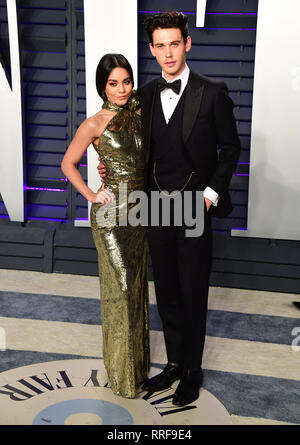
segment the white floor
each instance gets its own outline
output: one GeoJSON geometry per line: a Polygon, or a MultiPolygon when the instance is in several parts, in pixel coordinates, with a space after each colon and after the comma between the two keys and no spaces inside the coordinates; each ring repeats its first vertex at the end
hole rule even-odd
{"type": "MultiPolygon", "coordinates": [[[[286,345],[208,336],[206,340],[203,368],[210,370],[295,380],[300,380],[299,367],[299,354],[290,345],[286,345]]],[[[88,357],[98,357],[102,347],[101,340],[101,326],[41,320],[15,319],[8,317],[1,317],[0,311],[0,327],[5,334],[5,349],[81,355],[88,357]]],[[[94,277],[9,270],[0,269],[0,291],[42,294],[46,299],[48,295],[58,295],[67,297],[100,298],[98,277],[94,277]]],[[[294,318],[299,319],[300,327],[300,312],[291,304],[295,300],[300,301],[300,295],[237,289],[219,288],[211,288],[209,296],[209,309],[241,313],[294,318]]],[[[166,363],[166,356],[162,331],[151,331],[151,363],[162,364],[166,363]]],[[[275,424],[288,423],[267,419],[231,415],[231,422],[235,424],[275,424]]],[[[155,293],[153,283],[149,281],[150,303],[155,304],[155,293]]]]}

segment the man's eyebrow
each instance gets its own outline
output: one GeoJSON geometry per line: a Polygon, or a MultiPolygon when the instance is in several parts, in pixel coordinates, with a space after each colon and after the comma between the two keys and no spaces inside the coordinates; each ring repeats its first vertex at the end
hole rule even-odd
{"type": "MultiPolygon", "coordinates": [[[[179,39],[177,40],[171,41],[170,44],[176,43],[180,43],[182,41],[179,39]]],[[[158,42],[154,44],[154,46],[161,45],[165,45],[165,43],[160,43],[158,42]]]]}

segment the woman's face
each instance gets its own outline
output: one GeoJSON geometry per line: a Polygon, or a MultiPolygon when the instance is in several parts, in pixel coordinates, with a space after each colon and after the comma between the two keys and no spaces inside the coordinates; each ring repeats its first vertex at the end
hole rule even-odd
{"type": "Polygon", "coordinates": [[[131,94],[133,87],[131,78],[128,72],[125,68],[115,67],[111,72],[108,78],[105,90],[106,95],[108,100],[117,104],[118,105],[122,105],[126,104],[131,94]]]}

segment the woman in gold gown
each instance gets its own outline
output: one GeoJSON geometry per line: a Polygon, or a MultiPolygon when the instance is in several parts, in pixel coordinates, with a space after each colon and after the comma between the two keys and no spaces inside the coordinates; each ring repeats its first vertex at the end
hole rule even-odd
{"type": "Polygon", "coordinates": [[[91,227],[98,254],[104,361],[111,387],[114,393],[123,397],[135,398],[140,384],[147,376],[149,369],[149,310],[147,268],[147,252],[145,228],[140,225],[135,227],[124,223],[124,215],[128,215],[133,204],[127,204],[127,197],[131,192],[143,190],[144,178],[144,157],[142,147],[141,126],[137,96],[133,88],[133,76],[131,66],[123,55],[107,54],[100,60],[96,74],[97,91],[104,101],[101,111],[84,121],[78,129],[65,155],[61,166],[64,173],[81,194],[92,203],[91,210],[91,227]],[[91,143],[106,164],[108,172],[105,183],[98,192],[94,192],[85,184],[77,168],[77,164],[91,143]]]}

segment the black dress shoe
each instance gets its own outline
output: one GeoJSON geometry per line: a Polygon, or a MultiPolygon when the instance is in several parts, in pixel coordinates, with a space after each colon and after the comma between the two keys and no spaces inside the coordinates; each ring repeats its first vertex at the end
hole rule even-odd
{"type": "Polygon", "coordinates": [[[166,389],[171,387],[172,383],[181,377],[182,373],[182,369],[180,365],[176,364],[168,363],[162,372],[152,378],[149,379],[142,385],[142,389],[146,391],[158,391],[166,389]]]}
{"type": "Polygon", "coordinates": [[[187,405],[198,399],[200,389],[202,385],[203,379],[203,374],[201,369],[194,369],[190,370],[187,370],[184,372],[182,377],[173,397],[173,404],[180,406],[187,405]]]}

